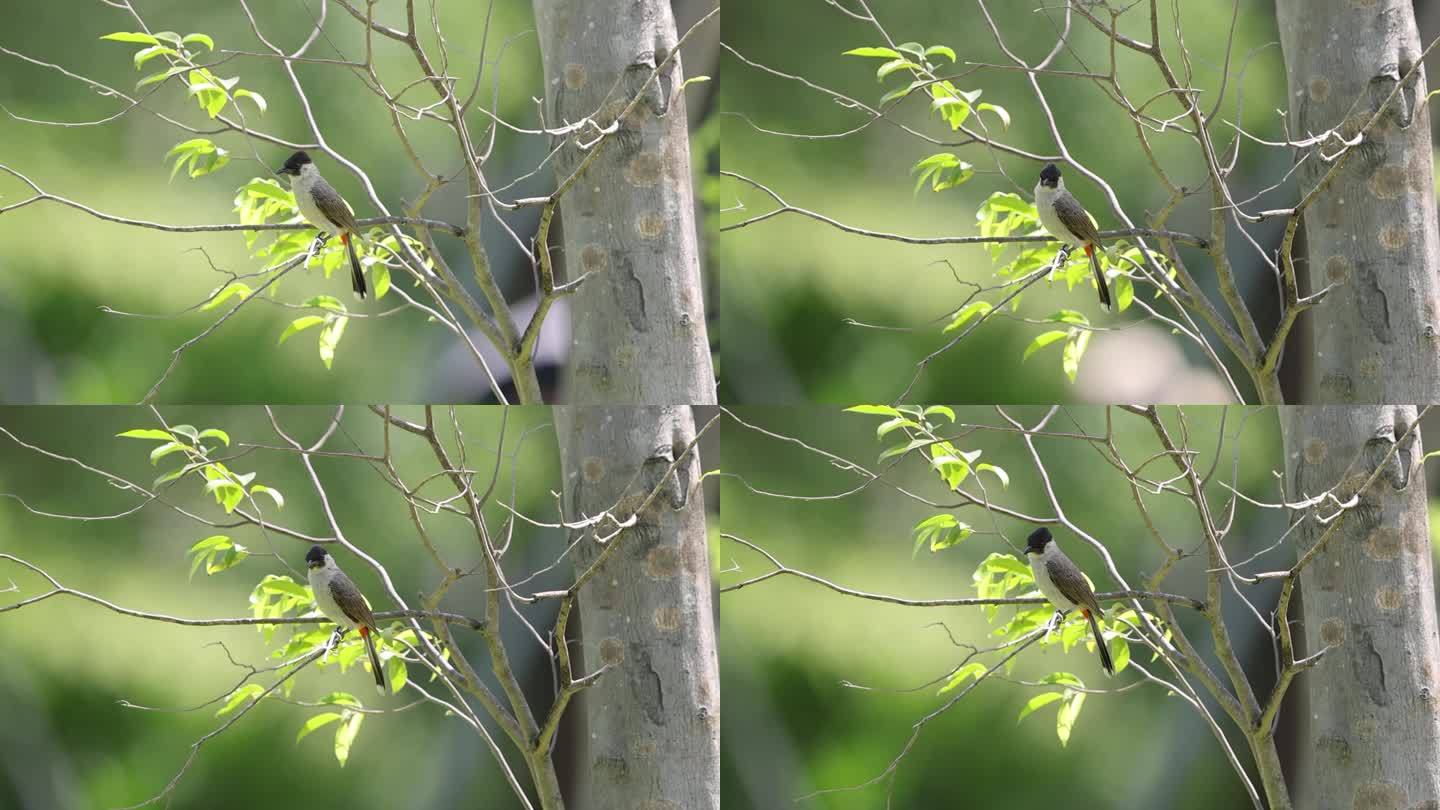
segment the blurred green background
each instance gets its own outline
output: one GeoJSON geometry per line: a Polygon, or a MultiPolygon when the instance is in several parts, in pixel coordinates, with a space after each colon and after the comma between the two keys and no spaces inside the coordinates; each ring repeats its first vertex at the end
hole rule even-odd
{"type": "MultiPolygon", "coordinates": [[[[846,596],[788,575],[722,594],[722,676],[725,693],[723,795],[730,810],[792,806],[815,810],[932,807],[1023,808],[1078,807],[1189,810],[1251,806],[1214,737],[1191,706],[1151,686],[1088,696],[1066,748],[1056,738],[1055,703],[1016,723],[1019,710],[1042,689],[997,678],[988,680],[927,726],[902,764],[888,805],[885,785],[790,803],[814,791],[858,784],[880,774],[905,746],[913,724],[951,698],[921,685],[952,670],[968,652],[954,644],[994,645],[988,634],[1016,611],[1002,606],[992,626],[978,608],[900,606],[846,596]]],[[[898,487],[939,503],[953,503],[935,474],[912,456],[889,472],[885,482],[858,489],[865,479],[800,446],[733,423],[726,425],[721,496],[723,530],[761,546],[784,564],[849,588],[913,599],[975,597],[971,574],[992,551],[1022,556],[1029,525],[966,508],[952,513],[977,531],[952,550],[913,554],[912,527],[939,512],[896,491],[898,487]],[[756,494],[751,489],[813,499],[788,499],[756,494]]],[[[1140,518],[1123,476],[1084,442],[1040,437],[1036,443],[1067,517],[1107,545],[1118,568],[1135,587],[1163,558],[1140,518]]],[[[805,410],[754,406],[733,409],[738,419],[878,471],[877,456],[888,444],[875,441],[878,418],[818,407],[805,410]]],[[[1233,458],[1239,460],[1238,488],[1253,499],[1276,502],[1283,465],[1276,414],[1230,408],[1217,477],[1228,482],[1233,458]]],[[[991,499],[1026,514],[1054,516],[1024,443],[1012,432],[978,431],[956,442],[1009,472],[1008,489],[983,475],[991,499]]],[[[1142,679],[1133,669],[1106,680],[1093,653],[1079,646],[1064,654],[1058,644],[1021,652],[1012,677],[1032,681],[1058,669],[1075,673],[1091,688],[1122,688],[1142,679]]],[[[1227,592],[1227,615],[1235,645],[1257,690],[1267,689],[1274,675],[1270,637],[1242,602],[1227,592]]],[[[1288,525],[1286,512],[1241,505],[1227,541],[1233,560],[1245,559],[1275,542],[1288,525]]],[[[1175,496],[1145,496],[1157,529],[1175,546],[1192,549],[1201,544],[1192,504],[1175,496]]],[[[1116,445],[1133,467],[1157,450],[1154,435],[1142,419],[1114,412],[1116,445]]],[[[720,551],[722,589],[773,569],[762,555],[726,539],[720,551]]],[[[1220,407],[1185,408],[1200,470],[1216,461],[1220,407]]],[[[1049,431],[1105,434],[1105,409],[1071,406],[1055,414],[1049,431]]],[[[1115,587],[1092,549],[1061,528],[1056,538],[1102,591],[1115,587]]],[[[1203,556],[1180,562],[1164,590],[1187,595],[1203,594],[1203,556]]],[[[992,408],[959,407],[960,423],[1005,426],[992,408]]],[[[1182,608],[1176,611],[1198,648],[1208,656],[1210,635],[1182,608]]],[[[1256,570],[1293,563],[1293,551],[1284,545],[1251,563],[1256,570]]],[[[1246,594],[1262,613],[1270,609],[1278,589],[1246,587],[1246,594]]],[[[1006,410],[1026,425],[1036,424],[1044,409],[1020,405],[1006,410]]],[[[1217,482],[1208,491],[1217,511],[1229,495],[1217,482]]],[[[1174,474],[1163,459],[1145,468],[1150,476],[1174,474]]],[[[1177,436],[1173,409],[1161,413],[1177,436]]],[[[1160,674],[1134,645],[1137,661],[1160,674]]],[[[1248,764],[1243,739],[1231,738],[1248,764]]],[[[1281,751],[1291,738],[1282,724],[1281,751]]]]}
{"type": "MultiPolygon", "coordinates": [[[[268,665],[268,648],[255,627],[188,627],[129,618],[72,597],[59,595],[0,617],[0,808],[86,808],[127,806],[156,794],[179,770],[193,741],[220,725],[215,706],[176,712],[226,694],[245,674],[216,642],[243,664],[268,665]],[[145,711],[119,706],[120,699],[164,710],[145,711]]],[[[150,504],[71,463],[39,455],[0,435],[0,549],[44,568],[63,584],[130,608],[191,618],[248,617],[248,594],[265,573],[289,574],[304,583],[306,542],[248,527],[210,528],[178,515],[167,503],[223,524],[233,522],[194,479],[174,483],[150,504]],[[229,535],[254,555],[225,572],[188,578],[190,545],[217,532],[229,535]],[[59,519],[29,512],[34,511],[115,518],[59,519]]],[[[334,725],[294,743],[302,723],[322,710],[268,700],[204,746],[174,795],[176,807],[518,807],[486,747],[467,726],[428,703],[366,719],[343,770],[333,752],[334,725]]],[[[512,408],[502,439],[500,408],[466,408],[460,414],[469,464],[483,488],[499,460],[497,486],[486,512],[491,531],[503,540],[509,504],[533,520],[554,523],[558,517],[558,456],[548,408],[512,408]]],[[[413,605],[418,591],[434,589],[440,577],[417,538],[402,497],[382,480],[380,468],[353,458],[320,457],[314,462],[345,536],[388,567],[398,592],[413,605]]],[[[157,442],[114,437],[124,429],[159,427],[154,414],[142,408],[0,408],[0,427],[24,441],[149,486],[156,476],[181,462],[177,454],[152,465],[147,457],[157,442]]],[[[224,428],[232,439],[230,468],[284,493],[284,510],[270,507],[265,517],[313,536],[331,536],[318,497],[298,459],[291,453],[243,447],[243,443],[284,446],[258,407],[164,407],[167,423],[224,428]]],[[[395,710],[419,698],[413,690],[377,699],[364,670],[310,667],[297,676],[293,699],[313,701],[334,690],[349,691],[368,706],[395,710]]],[[[507,608],[504,637],[532,706],[543,712],[554,693],[549,658],[507,608]]],[[[505,565],[514,580],[555,563],[565,547],[565,533],[518,521],[505,565]]],[[[429,536],[448,561],[467,569],[480,564],[474,533],[458,517],[425,516],[429,536]]],[[[362,408],[349,408],[328,449],[379,453],[384,445],[378,417],[362,408]]],[[[391,444],[400,476],[412,486],[437,470],[428,445],[418,437],[392,431],[391,444]]],[[[330,422],[332,407],[276,407],[278,423],[302,441],[313,442],[330,422]]],[[[5,606],[45,591],[44,580],[4,560],[0,580],[5,606]]],[[[335,556],[379,610],[394,608],[372,570],[342,550],[335,556]]],[[[483,612],[483,589],[471,578],[453,588],[442,607],[476,617],[483,612]]],[[[488,673],[488,656],[478,635],[458,628],[455,637],[479,672],[488,673]]],[[[574,574],[566,562],[526,583],[525,589],[564,588],[574,574]]],[[[540,632],[553,625],[555,602],[520,608],[540,632]]],[[[528,785],[516,753],[492,723],[489,730],[528,785]]],[[[435,410],[447,448],[458,449],[444,409],[435,410]]],[[[421,494],[443,499],[455,490],[445,481],[432,481],[421,494]]],[[[556,757],[569,766],[574,727],[564,732],[556,757]]],[[[405,419],[422,420],[420,408],[396,408],[405,419]]],[[[419,667],[409,675],[433,692],[419,667]]],[[[283,626],[274,636],[277,646],[291,635],[283,626]]]]}
{"type": "MultiPolygon", "coordinates": [[[[177,345],[201,332],[234,302],[207,313],[188,310],[229,279],[212,270],[201,247],[219,269],[253,273],[263,265],[248,256],[240,233],[177,234],[107,223],[53,202],[36,203],[0,216],[0,402],[138,402],[168,363],[177,345]]],[[[105,212],[169,224],[235,223],[235,189],[278,168],[289,151],[230,133],[208,136],[230,151],[232,163],[210,176],[174,178],[163,156],[176,142],[194,138],[149,112],[166,114],[205,130],[213,126],[181,88],[167,87],[149,98],[141,109],[102,126],[42,126],[18,121],[13,116],[64,122],[95,121],[116,114],[124,106],[84,84],[0,50],[0,160],[47,190],[105,212]]],[[[189,350],[160,393],[159,402],[480,401],[489,396],[478,369],[453,335],[409,309],[379,319],[352,318],[330,372],[316,353],[317,328],[276,345],[288,321],[305,313],[257,300],[189,350]]],[[[452,71],[468,93],[483,51],[486,67],[481,98],[514,125],[534,129],[540,125],[535,98],[544,96],[538,44],[529,0],[443,5],[439,10],[452,71]]],[[[157,69],[158,59],[137,73],[131,58],[141,46],[98,40],[110,32],[139,29],[125,11],[89,3],[22,3],[9,5],[0,46],[132,93],[137,79],[157,69]]],[[[301,64],[296,68],[330,144],[369,172],[382,198],[395,214],[424,188],[403,154],[382,101],[366,90],[359,78],[339,65],[301,64]]],[[[263,129],[294,141],[311,140],[297,99],[277,59],[234,56],[215,69],[268,100],[268,113],[258,117],[253,107],[243,111],[263,129]]],[[[151,29],[208,33],[220,49],[263,51],[238,3],[196,4],[178,2],[136,4],[151,29]]],[[[536,170],[552,147],[548,136],[520,135],[502,127],[486,167],[491,186],[519,198],[547,193],[554,182],[548,165],[536,170]]],[[[529,260],[514,240],[487,214],[483,236],[499,284],[524,319],[534,290],[529,260]]],[[[294,50],[312,26],[321,4],[312,0],[263,0],[249,4],[262,31],[282,47],[294,50]]],[[[363,26],[331,3],[324,33],[308,53],[310,57],[363,59],[363,26]]],[[[407,133],[431,169],[452,176],[462,167],[452,139],[440,123],[406,121],[407,133]]],[[[382,79],[392,93],[413,82],[419,70],[404,44],[376,36],[375,61],[382,79]]],[[[541,344],[542,385],[553,385],[568,349],[568,313],[562,305],[550,314],[541,344]]],[[[318,270],[290,273],[282,283],[280,302],[297,303],[322,292],[344,298],[353,307],[344,277],[325,279],[318,270]]],[[[705,25],[684,52],[687,74],[713,74],[718,25],[705,25]]],[[[354,176],[318,157],[323,173],[363,216],[377,215],[354,176]]],[[[451,183],[432,198],[427,211],[434,218],[464,223],[464,182],[451,183]]],[[[700,83],[686,91],[692,126],[699,128],[718,82],[700,83]]],[[[676,0],[678,23],[682,31],[713,6],[713,0],[676,0]]],[[[696,142],[695,174],[715,169],[718,133],[696,142]]],[[[457,239],[436,237],[461,278],[470,278],[468,259],[457,239]]],[[[0,207],[29,197],[20,180],[0,172],[0,207]]],[[[505,215],[509,226],[525,240],[534,232],[538,208],[505,215]]],[[[375,19],[390,26],[404,27],[404,3],[375,3],[375,19]]],[[[356,309],[374,318],[398,305],[398,297],[387,297],[356,309]]],[[[428,85],[411,88],[403,100],[426,105],[435,99],[428,85]]],[[[469,123],[482,142],[488,120],[477,111],[469,123]]],[[[437,65],[441,64],[433,33],[421,36],[437,65]]]]}
{"type": "MultiPolygon", "coordinates": [[[[903,86],[902,70],[880,84],[875,73],[884,60],[841,55],[851,48],[886,44],[872,25],[842,13],[834,3],[726,0],[724,61],[722,169],[761,181],[789,203],[864,229],[921,237],[976,235],[975,212],[992,191],[1014,192],[1029,201],[1040,165],[975,146],[936,145],[925,140],[959,141],[918,93],[877,123],[824,92],[748,64],[742,58],[876,106],[885,91],[903,86]],[[947,150],[974,164],[976,175],[957,189],[914,192],[913,163],[947,150]],[[793,138],[759,132],[757,128],[800,135],[793,138]]],[[[993,283],[991,258],[982,246],[917,246],[845,233],[794,213],[724,233],[719,244],[726,353],[745,362],[747,374],[724,378],[723,401],[757,403],[890,401],[899,396],[921,358],[945,344],[944,319],[974,289],[956,281],[993,283]],[[880,331],[847,325],[847,320],[914,331],[880,331]]],[[[1003,402],[1230,401],[1225,388],[1197,349],[1132,308],[1118,317],[1104,314],[1088,281],[1071,291],[1042,281],[1027,293],[1018,312],[997,318],[932,363],[906,401],[1003,402]],[[1063,376],[1058,344],[1021,363],[1024,347],[1053,325],[1023,321],[1046,318],[1062,306],[1084,312],[1096,326],[1116,329],[1095,335],[1073,386],[1063,376]]],[[[1179,71],[1172,12],[1177,7],[1206,110],[1217,98],[1232,10],[1238,6],[1229,85],[1219,117],[1232,121],[1243,90],[1244,128],[1261,138],[1282,140],[1286,82],[1272,3],[1190,0],[1160,4],[1162,40],[1179,71]]],[[[1126,212],[1141,226],[1167,199],[1137,143],[1133,124],[1095,82],[1042,75],[1039,79],[1074,157],[1112,183],[1126,212]]],[[[966,62],[1009,65],[975,3],[869,3],[894,42],[950,46],[961,63],[939,75],[965,74],[966,62]]],[[[1056,154],[1049,128],[1023,72],[981,69],[956,80],[961,90],[982,90],[979,100],[1004,106],[1013,119],[1002,141],[1040,154],[1056,154]]],[[[1033,64],[1055,43],[1061,15],[1058,4],[990,2],[988,6],[1008,46],[1033,64]]],[[[1233,232],[1228,243],[1232,261],[1263,335],[1275,323],[1275,281],[1254,248],[1233,232]]],[[[1243,146],[1230,183],[1239,200],[1281,179],[1292,164],[1291,150],[1262,148],[1251,142],[1243,146]]],[[[1065,50],[1051,68],[1106,72],[1109,41],[1077,14],[1065,50]]],[[[1156,154],[1178,183],[1195,188],[1206,179],[1188,135],[1148,133],[1156,154]]],[[[723,228],[776,208],[764,194],[729,176],[722,181],[723,228]]],[[[1152,60],[1121,48],[1117,55],[1122,87],[1137,105],[1162,88],[1152,60]]],[[[1209,233],[1209,192],[1186,200],[1171,219],[1171,227],[1192,233],[1209,233]]],[[[1106,229],[1121,226],[1096,186],[1071,176],[1070,188],[1106,229]]],[[[1130,4],[1120,31],[1149,41],[1148,4],[1130,4]]],[[[1215,301],[1214,276],[1203,256],[1187,247],[1180,254],[1215,301]]],[[[1440,30],[1437,3],[1416,3],[1424,42],[1440,30]]],[[[1273,251],[1281,234],[1278,221],[1250,229],[1261,247],[1273,251]]],[[[1160,99],[1146,110],[1164,119],[1182,112],[1172,99],[1160,99]]],[[[1229,144],[1234,131],[1217,121],[1213,133],[1219,149],[1229,144]]],[[[1286,184],[1259,203],[1293,200],[1293,187],[1286,184]]],[[[1304,351],[1289,352],[1286,374],[1298,374],[1304,351]]],[[[1242,373],[1236,380],[1248,399],[1253,395],[1242,373]]],[[[999,131],[998,119],[983,113],[991,133],[999,131]]]]}

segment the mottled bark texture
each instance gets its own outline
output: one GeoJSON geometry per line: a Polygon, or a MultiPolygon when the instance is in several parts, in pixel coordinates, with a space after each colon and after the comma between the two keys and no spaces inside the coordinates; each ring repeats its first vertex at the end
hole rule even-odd
{"type": "MultiPolygon", "coordinates": [[[[1313,371],[1300,400],[1306,403],[1440,403],[1440,291],[1436,275],[1440,253],[1425,72],[1419,69],[1335,177],[1303,215],[1308,259],[1299,268],[1308,273],[1312,292],[1338,285],[1326,301],[1312,312],[1314,343],[1313,371]]],[[[1330,166],[1320,155],[1333,155],[1370,119],[1416,62],[1422,50],[1410,0],[1277,0],[1278,21],[1288,76],[1290,137],[1298,140],[1335,129],[1336,135],[1317,145],[1298,150],[1295,159],[1305,158],[1296,176],[1302,195],[1316,186],[1330,166]]]]}
{"type": "MultiPolygon", "coordinates": [[[[700,460],[695,450],[667,475],[672,462],[694,441],[696,430],[690,407],[564,407],[556,409],[564,475],[564,510],[572,519],[595,516],[608,509],[621,518],[633,513],[658,486],[658,495],[638,514],[636,524],[608,541],[618,546],[579,591],[583,663],[576,675],[608,667],[597,683],[579,696],[588,730],[580,756],[583,775],[575,807],[590,810],[719,810],[720,690],[704,504],[699,484],[700,460]]],[[[606,548],[593,539],[615,533],[616,526],[607,520],[585,534],[573,553],[577,576],[587,571],[606,548]]]]}
{"type": "MultiPolygon", "coordinates": [[[[1291,777],[1296,807],[1344,810],[1359,808],[1432,808],[1440,805],[1440,655],[1422,450],[1417,428],[1390,458],[1385,457],[1416,420],[1416,409],[1408,406],[1322,407],[1285,407],[1283,417],[1290,498],[1312,497],[1332,488],[1340,502],[1358,495],[1360,501],[1301,575],[1305,656],[1329,648],[1320,663],[1300,676],[1297,684],[1308,691],[1309,716],[1301,722],[1298,771],[1291,777]],[[1382,472],[1368,491],[1356,492],[1378,467],[1382,472]]],[[[1296,532],[1297,555],[1304,555],[1324,533],[1325,527],[1310,519],[1296,532]]]]}
{"type": "MultiPolygon", "coordinates": [[[[560,199],[564,250],[557,252],[569,281],[588,274],[571,302],[572,342],[566,401],[581,404],[714,404],[716,396],[702,297],[686,116],[674,18],[666,0],[534,0],[545,74],[547,120],[551,127],[573,124],[593,115],[598,126],[609,127],[637,95],[641,101],[596,148],[599,152],[560,199]],[[663,63],[657,81],[645,82],[663,63]]],[[[565,183],[590,153],[570,140],[553,161],[558,180],[565,183]]],[[[588,125],[577,134],[588,145],[600,137],[598,128],[588,125]]]]}

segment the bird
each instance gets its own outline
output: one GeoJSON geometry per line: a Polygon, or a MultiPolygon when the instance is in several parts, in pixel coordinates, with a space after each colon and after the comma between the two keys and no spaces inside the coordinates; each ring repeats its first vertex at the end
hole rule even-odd
{"type": "Polygon", "coordinates": [[[371,636],[378,634],[371,609],[359,589],[339,567],[332,556],[321,545],[313,545],[306,556],[308,579],[320,612],[338,626],[341,632],[353,628],[357,629],[364,642],[371,664],[378,693],[383,696],[387,691],[386,677],[371,636]]]}
{"type": "Polygon", "coordinates": [[[278,173],[289,176],[297,207],[305,220],[323,233],[337,233],[347,249],[352,271],[352,287],[356,297],[363,301],[369,292],[356,251],[355,242],[361,239],[355,219],[344,199],[321,175],[313,160],[302,150],[291,155],[278,173]]]}
{"type": "Polygon", "coordinates": [[[1049,163],[1041,170],[1038,182],[1034,190],[1037,211],[1041,224],[1056,239],[1070,246],[1082,247],[1090,261],[1097,285],[1100,302],[1107,311],[1112,309],[1112,301],[1106,278],[1101,268],[1096,252],[1100,237],[1094,225],[1081,204],[1065,187],[1060,171],[1054,163],[1049,163]]]}
{"type": "Polygon", "coordinates": [[[1063,553],[1047,528],[1041,527],[1031,533],[1027,540],[1026,554],[1038,588],[1045,597],[1058,609],[1065,612],[1078,609],[1089,622],[1103,669],[1109,675],[1114,675],[1115,667],[1098,622],[1104,615],[1092,589],[1078,566],[1063,553]]]}

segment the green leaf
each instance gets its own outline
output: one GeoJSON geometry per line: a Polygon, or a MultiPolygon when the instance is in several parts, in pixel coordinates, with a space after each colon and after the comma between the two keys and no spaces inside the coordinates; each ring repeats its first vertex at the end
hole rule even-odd
{"type": "Polygon", "coordinates": [[[990,472],[1000,480],[1003,488],[1008,488],[1009,480],[1008,474],[1003,468],[987,463],[982,463],[975,466],[976,472],[986,471],[990,472]]]}
{"type": "Polygon", "coordinates": [[[297,744],[312,732],[330,723],[342,719],[342,714],[334,712],[324,712],[311,717],[302,726],[296,738],[297,744]]]}
{"type": "Polygon", "coordinates": [[[258,493],[263,493],[269,496],[276,504],[277,508],[283,509],[285,504],[284,498],[281,492],[275,489],[262,485],[257,484],[249,489],[252,496],[258,493]]]}
{"type": "Polygon", "coordinates": [[[339,299],[334,296],[328,295],[319,295],[306,300],[302,306],[315,307],[331,311],[343,313],[348,311],[345,306],[339,299]]]}
{"type": "Polygon", "coordinates": [[[189,469],[189,464],[170,471],[156,478],[152,484],[152,488],[158,488],[163,484],[176,480],[180,477],[189,469]]]}
{"type": "Polygon", "coordinates": [[[313,600],[313,595],[308,586],[301,585],[286,578],[272,578],[261,583],[260,589],[265,592],[295,597],[308,603],[313,600]]]}
{"type": "Polygon", "coordinates": [[[1122,272],[1111,279],[1110,285],[1116,305],[1117,312],[1123,312],[1133,303],[1134,295],[1134,285],[1132,280],[1122,272]]]}
{"type": "Polygon", "coordinates": [[[900,58],[885,63],[876,70],[877,80],[882,81],[889,75],[899,70],[913,66],[915,64],[904,58],[900,58]]]}
{"type": "Polygon", "coordinates": [[[183,43],[179,34],[175,32],[166,31],[154,32],[154,37],[158,40],[169,42],[177,48],[181,47],[183,43]]]}
{"type": "Polygon", "coordinates": [[[407,665],[401,656],[392,656],[386,660],[384,664],[392,694],[397,694],[402,690],[408,679],[407,665]]]}
{"type": "Polygon", "coordinates": [[[1047,317],[1047,321],[1087,326],[1089,325],[1088,319],[1084,314],[1074,310],[1067,309],[1063,309],[1047,317]]]}
{"type": "Polygon", "coordinates": [[[153,74],[137,82],[135,89],[138,90],[144,87],[164,80],[184,72],[191,68],[186,65],[179,65],[168,69],[168,70],[153,74]]]}
{"type": "Polygon", "coordinates": [[[143,439],[151,440],[174,441],[174,436],[167,431],[155,429],[133,429],[117,434],[117,437],[143,439]]]}
{"type": "Polygon", "coordinates": [[[978,104],[975,108],[977,112],[988,111],[999,117],[1002,123],[1002,128],[1008,130],[1011,120],[1009,113],[1005,108],[986,102],[978,104]]]}
{"type": "Polygon", "coordinates": [[[249,552],[243,546],[235,545],[214,556],[206,565],[207,576],[222,572],[238,564],[249,556],[249,552]]]}
{"type": "Polygon", "coordinates": [[[1062,692],[1046,692],[1037,695],[1031,698],[1020,711],[1017,720],[1017,724],[1024,720],[1025,718],[1037,710],[1064,697],[1062,692]]]}
{"type": "Polygon", "coordinates": [[[343,335],[349,317],[342,316],[330,316],[329,321],[322,330],[319,340],[319,354],[327,370],[332,367],[335,351],[343,335]]]}
{"type": "Polygon", "coordinates": [[[225,535],[214,535],[197,542],[191,546],[188,553],[194,553],[209,550],[220,550],[231,546],[231,539],[225,535]]]}
{"type": "Polygon", "coordinates": [[[1072,692],[1067,690],[1065,699],[1057,715],[1057,734],[1063,746],[1067,745],[1074,724],[1077,719],[1087,694],[1083,692],[1072,692]]]}
{"type": "Polygon", "coordinates": [[[942,334],[948,333],[961,329],[973,318],[978,315],[983,317],[993,311],[993,307],[989,302],[978,300],[972,302],[961,309],[954,319],[942,330],[942,334]]]}
{"type": "Polygon", "coordinates": [[[912,55],[918,59],[923,58],[924,50],[920,44],[915,42],[907,42],[896,46],[897,50],[912,55]]]}
{"type": "Polygon", "coordinates": [[[311,316],[303,316],[294,320],[282,333],[279,339],[279,343],[283,344],[288,338],[299,332],[310,328],[325,322],[326,318],[323,316],[313,315],[311,316]]]}
{"type": "Polygon", "coordinates": [[[889,433],[897,429],[904,427],[918,429],[922,426],[917,422],[904,416],[900,416],[884,422],[877,426],[876,435],[877,439],[882,438],[889,433]]]}
{"type": "Polygon", "coordinates": [[[711,77],[704,75],[698,75],[685,79],[678,90],[682,91],[691,84],[707,82],[711,80],[711,77]]]}
{"type": "Polygon", "coordinates": [[[242,191],[252,196],[265,197],[285,203],[293,209],[295,205],[293,194],[279,185],[278,181],[266,178],[253,180],[241,187],[242,191]]]}
{"type": "Polygon", "coordinates": [[[926,83],[917,79],[903,86],[893,89],[882,96],[880,100],[880,105],[883,106],[888,103],[897,99],[907,96],[912,92],[926,83]]]}
{"type": "Polygon", "coordinates": [[[232,692],[225,705],[218,710],[215,716],[220,717],[232,712],[248,699],[256,698],[264,692],[264,688],[258,684],[248,684],[232,692]]]}
{"type": "Polygon", "coordinates": [[[929,444],[932,440],[925,438],[919,438],[911,440],[907,443],[890,447],[880,454],[878,461],[884,461],[895,456],[899,456],[918,448],[929,444]]]}
{"type": "Polygon", "coordinates": [[[887,58],[892,59],[902,57],[898,51],[885,47],[862,47],[846,51],[841,55],[847,55],[863,57],[887,58]]]}
{"type": "Polygon", "coordinates": [[[207,50],[214,51],[214,43],[211,37],[203,33],[192,33],[183,37],[182,44],[188,44],[192,42],[198,42],[205,45],[207,50]]]}
{"type": "Polygon", "coordinates": [[[319,703],[329,705],[336,705],[354,708],[362,708],[362,705],[359,701],[352,693],[337,691],[328,694],[318,700],[319,703]]]}
{"type": "Polygon", "coordinates": [[[1116,673],[1123,671],[1129,664],[1131,657],[1130,645],[1123,636],[1117,635],[1108,640],[1107,646],[1110,651],[1116,673]]]}
{"type": "Polygon", "coordinates": [[[1078,372],[1078,366],[1093,333],[1088,330],[1074,330],[1075,334],[1071,340],[1067,341],[1063,353],[1063,368],[1071,383],[1075,382],[1078,372]]]}
{"type": "Polygon", "coordinates": [[[201,311],[208,311],[218,307],[231,297],[238,295],[243,300],[253,292],[249,286],[240,282],[231,282],[214,294],[211,299],[201,306],[201,311]]]}
{"type": "Polygon", "coordinates": [[[871,415],[880,415],[884,416],[897,417],[901,415],[900,411],[894,407],[882,405],[855,405],[844,409],[844,412],[871,415]]]}
{"type": "Polygon", "coordinates": [[[157,464],[159,460],[171,454],[178,452],[188,451],[192,449],[189,445],[177,441],[173,441],[163,445],[158,446],[151,452],[149,457],[152,466],[157,464]]]}
{"type": "Polygon", "coordinates": [[[994,553],[985,559],[980,566],[981,570],[1015,574],[1022,574],[1027,577],[1033,576],[1028,564],[1010,555],[994,553]]]}
{"type": "Polygon", "coordinates": [[[1035,216],[1035,206],[1016,194],[1009,192],[995,192],[986,201],[983,207],[1035,216]]]}
{"type": "Polygon", "coordinates": [[[941,45],[927,47],[923,52],[923,56],[927,58],[933,56],[945,56],[954,64],[957,60],[956,54],[952,48],[941,45]]]}
{"type": "Polygon", "coordinates": [[[940,514],[928,518],[915,526],[915,547],[911,555],[916,554],[922,546],[928,542],[931,552],[937,552],[956,545],[973,534],[973,528],[948,514],[940,514]]]}
{"type": "Polygon", "coordinates": [[[102,36],[99,39],[103,40],[151,45],[158,44],[159,40],[156,37],[149,34],[138,32],[131,33],[123,32],[117,32],[102,36]]]}
{"type": "Polygon", "coordinates": [[[352,744],[358,733],[359,728],[364,719],[365,715],[354,712],[347,712],[347,716],[336,732],[334,749],[336,757],[342,768],[346,763],[352,744]]]}
{"type": "Polygon", "coordinates": [[[230,438],[226,432],[217,428],[210,428],[202,431],[197,435],[197,440],[205,438],[218,438],[228,447],[230,444],[230,438]]]}
{"type": "Polygon", "coordinates": [[[263,96],[255,92],[245,89],[235,90],[233,95],[237,99],[244,97],[250,99],[256,106],[263,115],[267,111],[268,106],[263,96]]]}
{"type": "Polygon", "coordinates": [[[988,672],[987,666],[979,662],[972,662],[958,669],[949,679],[945,685],[940,688],[936,695],[942,695],[963,684],[965,680],[973,677],[977,680],[988,672]]]}
{"type": "Polygon", "coordinates": [[[1046,332],[1039,335],[1031,342],[1024,352],[1022,362],[1026,360],[1036,352],[1049,345],[1067,337],[1068,332],[1061,330],[1055,330],[1046,332]]]}
{"type": "Polygon", "coordinates": [[[146,62],[158,56],[164,55],[179,56],[178,52],[173,48],[163,45],[158,44],[138,51],[134,56],[134,66],[138,72],[146,62]]]}
{"type": "Polygon", "coordinates": [[[953,424],[956,420],[956,415],[953,409],[947,406],[941,405],[933,405],[925,408],[921,415],[927,419],[933,415],[943,415],[953,424]]]}

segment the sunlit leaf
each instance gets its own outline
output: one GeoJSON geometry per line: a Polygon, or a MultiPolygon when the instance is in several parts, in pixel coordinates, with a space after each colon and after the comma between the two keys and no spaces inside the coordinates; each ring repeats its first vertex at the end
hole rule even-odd
{"type": "Polygon", "coordinates": [[[174,437],[171,433],[163,430],[153,429],[131,429],[115,435],[118,437],[168,441],[173,441],[174,437]]]}
{"type": "Polygon", "coordinates": [[[112,41],[152,45],[158,44],[159,40],[154,36],[140,32],[129,33],[125,32],[117,32],[102,36],[98,39],[112,41]]]}
{"type": "Polygon", "coordinates": [[[227,701],[217,712],[215,716],[220,717],[230,713],[241,706],[245,701],[256,698],[264,692],[264,688],[258,684],[248,684],[232,692],[227,701]]]}
{"type": "Polygon", "coordinates": [[[848,55],[864,57],[892,58],[898,58],[902,55],[897,51],[886,47],[860,47],[843,52],[843,55],[848,55]]]}
{"type": "Polygon", "coordinates": [[[312,732],[328,724],[341,719],[342,714],[334,712],[324,712],[311,717],[302,726],[296,737],[297,744],[312,732]]]}
{"type": "Polygon", "coordinates": [[[1017,718],[1017,724],[1022,721],[1028,716],[1037,710],[1064,697],[1062,692],[1045,692],[1032,697],[1021,709],[1017,718]]]}

